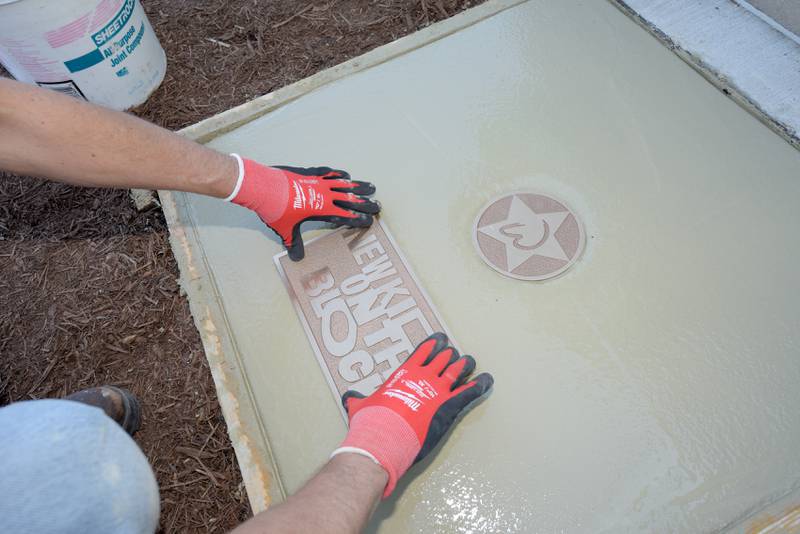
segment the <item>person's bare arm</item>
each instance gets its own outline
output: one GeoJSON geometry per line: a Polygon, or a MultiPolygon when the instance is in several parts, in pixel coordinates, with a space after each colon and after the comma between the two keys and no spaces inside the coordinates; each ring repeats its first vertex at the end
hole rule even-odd
{"type": "Polygon", "coordinates": [[[304,487],[281,504],[262,512],[237,528],[230,534],[277,534],[307,532],[322,534],[354,534],[362,531],[380,499],[388,480],[388,472],[368,458],[357,454],[339,454],[331,459],[304,487]]]}
{"type": "Polygon", "coordinates": [[[434,333],[421,343],[404,363],[374,392],[368,397],[354,390],[345,392],[341,400],[349,418],[349,430],[340,447],[333,451],[331,459],[321,471],[285,503],[263,512],[238,528],[231,534],[257,534],[307,532],[327,534],[350,534],[360,532],[366,524],[380,497],[389,497],[396,488],[397,482],[415,462],[420,461],[432,451],[467,407],[488,392],[493,384],[493,376],[484,372],[470,380],[476,365],[474,358],[468,355],[462,356],[451,346],[445,333],[434,333]]]}
{"type": "Polygon", "coordinates": [[[180,190],[220,197],[228,196],[236,185],[238,166],[235,159],[193,142],[181,136],[125,113],[110,110],[50,91],[0,77],[0,169],[24,175],[31,175],[83,186],[180,190]]]}
{"type": "Polygon", "coordinates": [[[338,226],[363,227],[371,225],[381,206],[367,197],[375,192],[375,187],[367,182],[352,180],[347,172],[327,167],[271,167],[234,155],[223,154],[127,114],[106,109],[46,90],[6,79],[0,78],[0,170],[59,181],[78,186],[175,190],[203,194],[228,200],[255,211],[263,222],[279,235],[292,260],[299,261],[304,255],[300,225],[307,220],[326,221],[338,226]]]}

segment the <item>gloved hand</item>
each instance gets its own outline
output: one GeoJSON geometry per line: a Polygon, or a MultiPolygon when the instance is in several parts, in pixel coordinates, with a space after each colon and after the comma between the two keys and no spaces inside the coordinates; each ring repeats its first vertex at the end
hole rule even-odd
{"type": "Polygon", "coordinates": [[[375,193],[375,188],[371,183],[351,180],[347,172],[326,167],[305,168],[281,166],[269,167],[233,154],[239,165],[239,174],[236,186],[227,200],[248,208],[256,212],[264,223],[279,235],[292,260],[298,261],[304,257],[304,249],[300,231],[301,224],[306,221],[322,221],[353,227],[366,227],[372,224],[374,215],[380,211],[379,204],[364,197],[375,193]]]}
{"type": "Polygon", "coordinates": [[[474,380],[466,382],[475,367],[475,360],[470,356],[462,356],[450,345],[444,333],[435,333],[419,345],[414,352],[377,391],[367,398],[355,391],[348,391],[341,397],[348,414],[350,425],[348,434],[342,444],[331,456],[345,452],[357,453],[369,457],[384,468],[389,476],[383,497],[388,497],[394,489],[398,480],[412,465],[425,457],[437,444],[461,411],[470,403],[484,394],[492,387],[493,379],[489,373],[479,374],[474,380]]]}

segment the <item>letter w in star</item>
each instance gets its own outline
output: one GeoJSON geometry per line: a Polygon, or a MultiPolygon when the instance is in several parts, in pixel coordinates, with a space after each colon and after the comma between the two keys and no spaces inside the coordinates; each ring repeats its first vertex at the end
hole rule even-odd
{"type": "Polygon", "coordinates": [[[537,255],[567,262],[569,259],[555,236],[557,231],[569,214],[568,211],[540,214],[536,213],[516,195],[512,197],[507,219],[478,228],[478,231],[504,244],[506,254],[508,271],[511,272],[531,257],[537,255]]]}

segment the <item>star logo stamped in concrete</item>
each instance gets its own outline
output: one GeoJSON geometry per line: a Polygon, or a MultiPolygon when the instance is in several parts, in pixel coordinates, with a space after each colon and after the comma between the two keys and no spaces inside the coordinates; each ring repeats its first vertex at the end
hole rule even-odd
{"type": "Polygon", "coordinates": [[[562,203],[549,196],[535,193],[519,192],[505,195],[491,202],[479,215],[474,230],[474,239],[477,251],[484,261],[500,273],[513,278],[525,280],[543,280],[554,277],[568,269],[580,255],[585,242],[582,226],[572,211],[562,203]]]}

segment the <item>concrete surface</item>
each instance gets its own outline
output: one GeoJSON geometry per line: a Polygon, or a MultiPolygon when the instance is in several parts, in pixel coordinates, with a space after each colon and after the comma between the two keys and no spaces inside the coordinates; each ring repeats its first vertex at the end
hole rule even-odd
{"type": "Polygon", "coordinates": [[[800,149],[800,39],[746,2],[741,0],[610,0],[654,35],[697,71],[794,145],[800,149]]]}
{"type": "Polygon", "coordinates": [[[748,3],[773,19],[781,25],[792,32],[796,35],[800,36],[800,3],[796,0],[748,0],[748,3]]]}
{"type": "MultiPolygon", "coordinates": [[[[765,506],[780,504],[800,486],[799,331],[800,280],[796,277],[800,155],[608,3],[573,0],[562,2],[527,2],[417,50],[329,84],[211,141],[209,145],[271,163],[335,165],[377,183],[388,226],[463,348],[477,356],[480,367],[496,375],[495,391],[459,424],[440,451],[405,480],[396,496],[381,506],[370,529],[382,532],[691,532],[749,528],[765,506]],[[546,191],[564,200],[582,217],[589,242],[579,262],[563,276],[540,284],[502,278],[481,261],[472,246],[471,223],[487,200],[512,190],[546,191]]],[[[219,304],[241,360],[240,371],[269,445],[275,475],[290,493],[315,471],[346,431],[271,258],[281,247],[249,211],[190,194],[180,208],[201,246],[197,264],[210,271],[214,286],[207,298],[219,304]]]]}
{"type": "MultiPolygon", "coordinates": [[[[210,367],[221,408],[253,511],[258,512],[285,499],[286,492],[276,466],[267,434],[258,412],[252,387],[245,374],[243,356],[231,328],[215,277],[189,206],[192,199],[183,192],[160,190],[158,194],[170,232],[170,244],[180,270],[180,286],[187,295],[193,319],[199,332],[210,367]]],[[[459,31],[520,3],[525,0],[489,0],[482,4],[315,74],[282,88],[182,129],[179,133],[198,142],[206,142],[253,120],[331,82],[383,63],[459,31]]]]}

